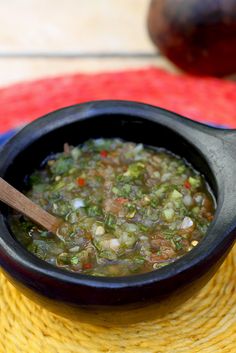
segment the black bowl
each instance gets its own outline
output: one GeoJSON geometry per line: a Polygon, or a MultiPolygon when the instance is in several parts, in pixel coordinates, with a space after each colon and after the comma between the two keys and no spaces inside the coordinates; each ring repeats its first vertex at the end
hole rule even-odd
{"type": "Polygon", "coordinates": [[[108,137],[119,137],[127,140],[165,148],[186,159],[199,171],[204,174],[217,200],[217,209],[215,217],[206,236],[196,248],[174,263],[150,273],[117,278],[94,277],[86,275],[71,273],[55,267],[39,259],[25,249],[14,237],[8,225],[9,208],[1,204],[0,225],[0,263],[5,273],[15,285],[32,294],[34,298],[42,298],[51,300],[60,310],[59,302],[67,305],[78,306],[97,306],[104,307],[158,299],[178,289],[187,287],[198,288],[196,284],[205,278],[209,279],[219,266],[232,246],[235,239],[236,218],[235,214],[236,202],[236,145],[233,131],[216,129],[192,121],[162,109],[140,103],[120,101],[97,101],[70,107],[53,112],[27,126],[8,142],[1,151],[0,168],[0,175],[15,187],[23,189],[25,176],[34,171],[50,153],[61,151],[64,141],[76,146],[89,138],[108,137]]]}

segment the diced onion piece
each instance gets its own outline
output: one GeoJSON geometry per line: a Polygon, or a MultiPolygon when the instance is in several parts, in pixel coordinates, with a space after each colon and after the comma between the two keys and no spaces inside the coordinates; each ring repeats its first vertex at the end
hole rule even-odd
{"type": "Polygon", "coordinates": [[[138,238],[141,240],[146,240],[147,242],[148,238],[148,237],[144,235],[143,235],[138,238]]]}
{"type": "Polygon", "coordinates": [[[105,232],[105,230],[103,226],[97,226],[96,231],[95,229],[95,234],[96,236],[100,236],[104,234],[105,232]]]}
{"type": "Polygon", "coordinates": [[[110,248],[114,250],[116,250],[120,247],[120,243],[119,240],[114,238],[115,239],[111,239],[110,242],[110,248]]]}
{"type": "Polygon", "coordinates": [[[76,200],[75,198],[72,202],[74,209],[78,209],[84,207],[85,205],[83,200],[78,198],[76,200]]]}
{"type": "Polygon", "coordinates": [[[141,152],[139,151],[143,150],[143,144],[141,143],[139,144],[137,144],[135,148],[134,147],[133,151],[135,154],[141,152]]]}
{"type": "Polygon", "coordinates": [[[75,246],[71,248],[70,247],[69,252],[77,252],[81,249],[80,248],[79,246],[75,246]]]}
{"type": "Polygon", "coordinates": [[[136,232],[137,230],[137,226],[134,224],[130,223],[126,223],[125,226],[126,231],[129,232],[136,232]]]}
{"type": "Polygon", "coordinates": [[[153,174],[154,177],[158,179],[160,178],[160,172],[159,171],[155,171],[153,174]]]}
{"type": "Polygon", "coordinates": [[[94,139],[93,141],[94,145],[99,146],[103,145],[105,142],[106,141],[102,138],[97,138],[99,139],[94,139]]]}
{"type": "Polygon", "coordinates": [[[166,173],[162,175],[161,180],[163,182],[164,182],[170,179],[171,175],[171,173],[166,173]]]}
{"type": "Polygon", "coordinates": [[[191,206],[193,202],[193,201],[192,197],[189,195],[185,195],[183,198],[183,202],[185,206],[191,206]]]}
{"type": "Polygon", "coordinates": [[[122,244],[123,245],[124,245],[129,248],[133,246],[134,245],[136,241],[136,237],[134,233],[131,233],[123,232],[120,238],[120,240],[122,244]]]}
{"type": "Polygon", "coordinates": [[[183,196],[179,191],[175,189],[175,191],[174,189],[170,196],[172,200],[173,199],[174,200],[182,198],[183,196]]]}
{"type": "Polygon", "coordinates": [[[117,251],[119,249],[120,245],[120,241],[118,239],[114,238],[111,239],[102,241],[101,244],[102,249],[105,251],[110,249],[114,251],[117,251]]]}
{"type": "Polygon", "coordinates": [[[81,150],[77,147],[76,147],[72,149],[71,152],[72,158],[75,160],[77,160],[81,154],[81,150]]]}
{"type": "Polygon", "coordinates": [[[200,194],[196,194],[194,197],[195,202],[200,205],[203,203],[203,196],[200,194]]]}
{"type": "Polygon", "coordinates": [[[195,247],[196,246],[198,245],[198,241],[197,240],[193,240],[191,243],[191,245],[195,247]]]}
{"type": "Polygon", "coordinates": [[[154,271],[155,270],[160,268],[161,267],[160,263],[154,263],[153,266],[154,271]]]}
{"type": "Polygon", "coordinates": [[[164,216],[167,221],[173,220],[172,219],[174,215],[174,210],[172,208],[168,208],[164,210],[163,213],[164,216]]]}
{"type": "Polygon", "coordinates": [[[191,218],[189,217],[184,217],[184,218],[181,224],[180,229],[187,229],[193,226],[193,222],[191,218]]]}

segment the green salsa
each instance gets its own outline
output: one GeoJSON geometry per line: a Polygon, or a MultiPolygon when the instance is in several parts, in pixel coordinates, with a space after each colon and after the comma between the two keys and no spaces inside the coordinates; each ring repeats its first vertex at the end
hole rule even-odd
{"type": "Polygon", "coordinates": [[[197,245],[205,235],[214,215],[215,203],[204,177],[197,172],[186,162],[170,152],[116,139],[97,139],[88,141],[76,148],[65,143],[63,152],[49,157],[42,168],[34,172],[29,178],[29,190],[26,195],[50,213],[62,218],[64,222],[55,235],[39,228],[26,218],[16,213],[12,215],[10,221],[12,230],[19,241],[32,253],[51,264],[70,271],[97,276],[122,276],[147,272],[158,269],[171,263],[184,255],[197,245]]]}

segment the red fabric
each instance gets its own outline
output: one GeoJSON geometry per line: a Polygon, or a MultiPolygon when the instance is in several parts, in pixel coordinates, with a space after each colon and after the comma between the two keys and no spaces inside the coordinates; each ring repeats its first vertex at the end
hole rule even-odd
{"type": "Polygon", "coordinates": [[[147,68],[149,69],[93,74],[78,74],[23,83],[13,85],[9,87],[0,89],[0,132],[4,131],[32,120],[58,108],[74,104],[91,100],[110,99],[117,99],[132,100],[144,102],[165,108],[199,121],[226,125],[230,127],[236,127],[236,83],[219,79],[211,78],[199,78],[186,75],[175,75],[156,68],[147,68]]]}

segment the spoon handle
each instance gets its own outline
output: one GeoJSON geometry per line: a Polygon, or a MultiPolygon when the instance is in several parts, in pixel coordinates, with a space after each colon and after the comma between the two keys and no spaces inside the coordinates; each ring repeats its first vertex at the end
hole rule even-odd
{"type": "Polygon", "coordinates": [[[55,233],[57,229],[61,223],[61,220],[55,217],[47,212],[24,195],[13,187],[0,177],[0,201],[1,201],[16,210],[28,217],[33,221],[47,230],[53,233],[55,233]]]}

